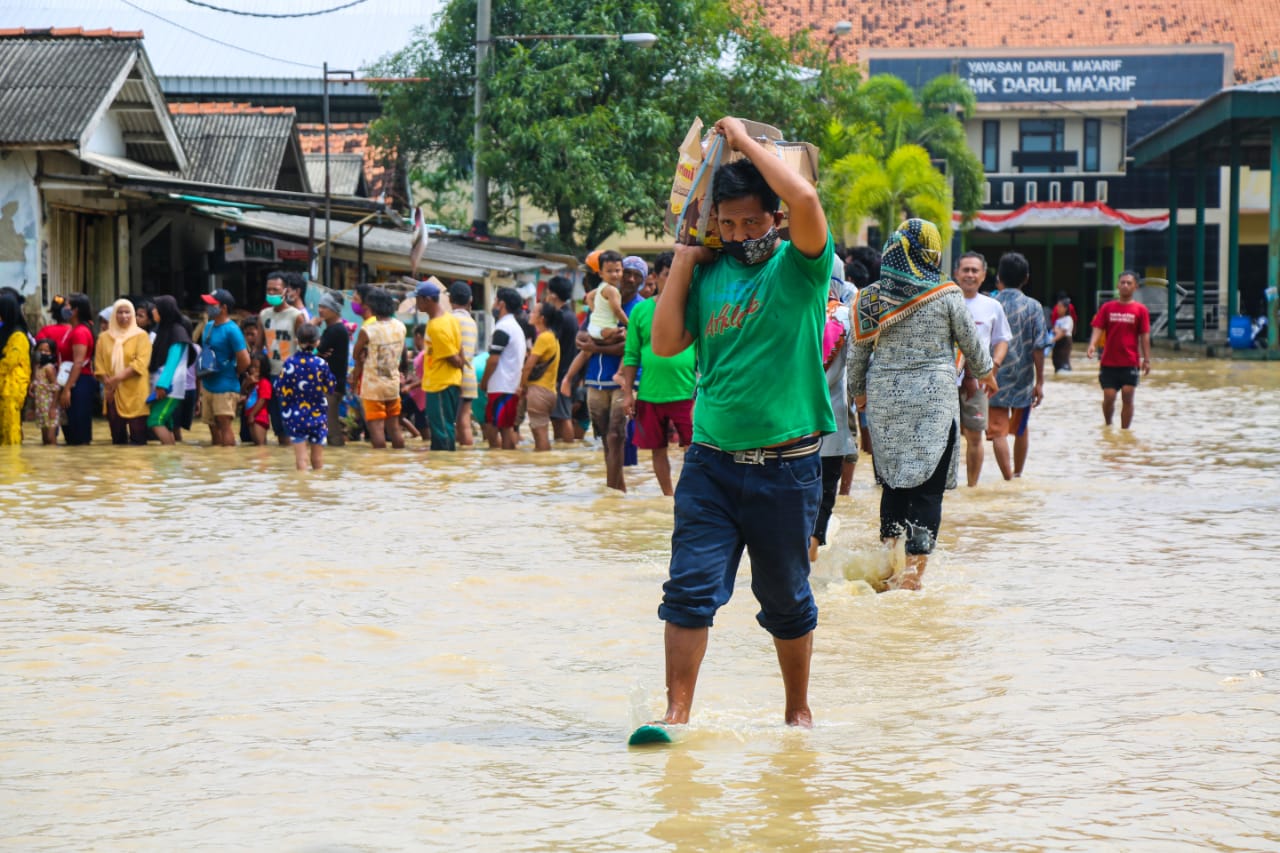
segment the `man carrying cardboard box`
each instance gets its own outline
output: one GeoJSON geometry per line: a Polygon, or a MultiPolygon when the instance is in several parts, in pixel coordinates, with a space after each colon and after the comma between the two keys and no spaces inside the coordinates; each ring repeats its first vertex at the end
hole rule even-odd
{"type": "Polygon", "coordinates": [[[725,117],[714,129],[742,158],[716,169],[711,197],[721,252],[699,245],[678,245],[662,299],[655,308],[651,346],[656,355],[670,357],[695,344],[701,376],[693,420],[694,433],[675,495],[675,523],[669,572],[658,616],[665,621],[667,708],[662,724],[686,724],[714,613],[729,600],[743,549],[751,556],[753,592],[760,603],[759,623],[773,635],[785,689],[787,725],[812,726],[807,690],[817,608],[809,585],[808,545],[818,509],[821,485],[819,437],[835,428],[822,361],[822,331],[834,251],[824,212],[812,184],[750,136],[740,119],[725,117]],[[788,205],[791,241],[780,240],[780,200],[788,205]]]}

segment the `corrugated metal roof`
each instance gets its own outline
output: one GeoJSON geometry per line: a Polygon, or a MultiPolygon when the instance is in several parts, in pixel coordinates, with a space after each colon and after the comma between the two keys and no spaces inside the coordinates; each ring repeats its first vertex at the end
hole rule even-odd
{"type": "Polygon", "coordinates": [[[169,173],[149,167],[126,158],[121,158],[94,152],[81,152],[77,157],[83,162],[110,174],[114,175],[168,178],[172,177],[169,173]]]}
{"type": "Polygon", "coordinates": [[[188,156],[189,164],[182,177],[196,182],[265,189],[277,188],[286,150],[295,125],[293,112],[269,112],[255,111],[233,113],[175,114],[173,120],[188,156]]]}
{"type": "MultiPolygon", "coordinates": [[[[364,157],[359,154],[329,154],[330,187],[332,195],[367,196],[367,189],[364,183],[364,157]]],[[[325,183],[325,155],[321,153],[303,155],[310,184],[314,192],[323,192],[325,183]]]]}
{"type": "Polygon", "coordinates": [[[0,145],[74,146],[78,143],[93,117],[128,64],[133,62],[141,48],[140,39],[57,37],[50,38],[0,37],[0,145]]]}
{"type": "MultiPolygon", "coordinates": [[[[535,271],[544,268],[561,268],[559,264],[530,256],[504,253],[462,242],[430,239],[427,244],[419,267],[419,275],[433,274],[444,277],[482,280],[491,275],[502,278],[512,278],[516,273],[535,271]]],[[[200,208],[201,213],[244,228],[296,239],[304,243],[312,231],[309,217],[264,211],[235,211],[217,208],[200,208]]],[[[407,271],[410,265],[409,253],[412,247],[412,234],[375,226],[364,235],[364,249],[368,257],[376,253],[389,261],[398,260],[407,271]]],[[[335,255],[350,258],[360,242],[357,230],[351,223],[334,220],[330,225],[335,255]]],[[[323,240],[324,222],[318,217],[314,228],[317,240],[323,240]]]]}
{"type": "Polygon", "coordinates": [[[1228,91],[1240,92],[1271,93],[1280,92],[1280,76],[1276,76],[1256,81],[1251,83],[1234,86],[1228,91]]]}
{"type": "MultiPolygon", "coordinates": [[[[213,76],[161,76],[159,81],[167,95],[207,95],[212,94],[221,96],[280,95],[320,97],[324,90],[324,81],[320,79],[305,78],[213,76]]],[[[368,83],[346,82],[340,79],[330,80],[330,95],[377,97],[368,83]]]]}

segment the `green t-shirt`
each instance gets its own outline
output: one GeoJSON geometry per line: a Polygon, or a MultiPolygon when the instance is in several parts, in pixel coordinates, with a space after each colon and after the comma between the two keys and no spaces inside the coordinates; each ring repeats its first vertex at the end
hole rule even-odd
{"type": "Polygon", "coordinates": [[[630,314],[623,359],[623,366],[638,366],[641,370],[641,381],[636,395],[638,400],[653,403],[663,403],[689,400],[694,398],[696,353],[692,346],[675,356],[663,357],[654,354],[651,345],[651,329],[656,302],[651,297],[638,304],[630,314]]]}
{"type": "Polygon", "coordinates": [[[686,308],[685,325],[694,339],[701,374],[693,417],[694,439],[730,451],[773,445],[816,432],[834,432],[835,425],[822,358],[822,338],[834,249],[830,236],[823,252],[815,259],[807,258],[787,241],[781,242],[768,262],[750,267],[726,256],[695,270],[686,308]]]}

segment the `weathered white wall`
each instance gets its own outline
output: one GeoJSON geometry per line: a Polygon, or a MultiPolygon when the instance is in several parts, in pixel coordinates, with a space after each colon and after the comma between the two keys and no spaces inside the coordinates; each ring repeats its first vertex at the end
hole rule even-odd
{"type": "Polygon", "coordinates": [[[36,155],[30,152],[8,151],[0,153],[0,286],[10,286],[27,296],[38,295],[41,281],[40,225],[39,198],[34,181],[36,169],[36,155]]]}
{"type": "Polygon", "coordinates": [[[111,156],[126,157],[126,150],[123,131],[116,117],[108,111],[103,117],[86,147],[87,151],[111,156]]]}

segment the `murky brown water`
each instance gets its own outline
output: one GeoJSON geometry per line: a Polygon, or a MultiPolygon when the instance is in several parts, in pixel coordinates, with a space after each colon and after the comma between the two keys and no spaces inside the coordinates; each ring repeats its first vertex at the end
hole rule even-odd
{"type": "Polygon", "coordinates": [[[1004,485],[989,455],[982,486],[947,496],[942,544],[921,594],[864,595],[842,577],[842,563],[872,547],[878,495],[863,464],[815,580],[821,611],[811,700],[819,726],[801,733],[781,726],[781,689],[768,637],[755,626],[746,577],[716,626],[699,689],[695,730],[675,749],[627,751],[625,733],[662,708],[661,624],[656,620],[671,511],[644,470],[627,498],[605,493],[600,455],[585,450],[437,455],[329,450],[330,469],[311,478],[294,474],[289,452],[278,448],[0,449],[0,847],[18,850],[522,850],[1273,849],[1280,847],[1280,400],[1280,366],[1166,360],[1140,389],[1133,434],[1102,430],[1092,371],[1052,379],[1036,417],[1027,478],[1004,485]]]}

